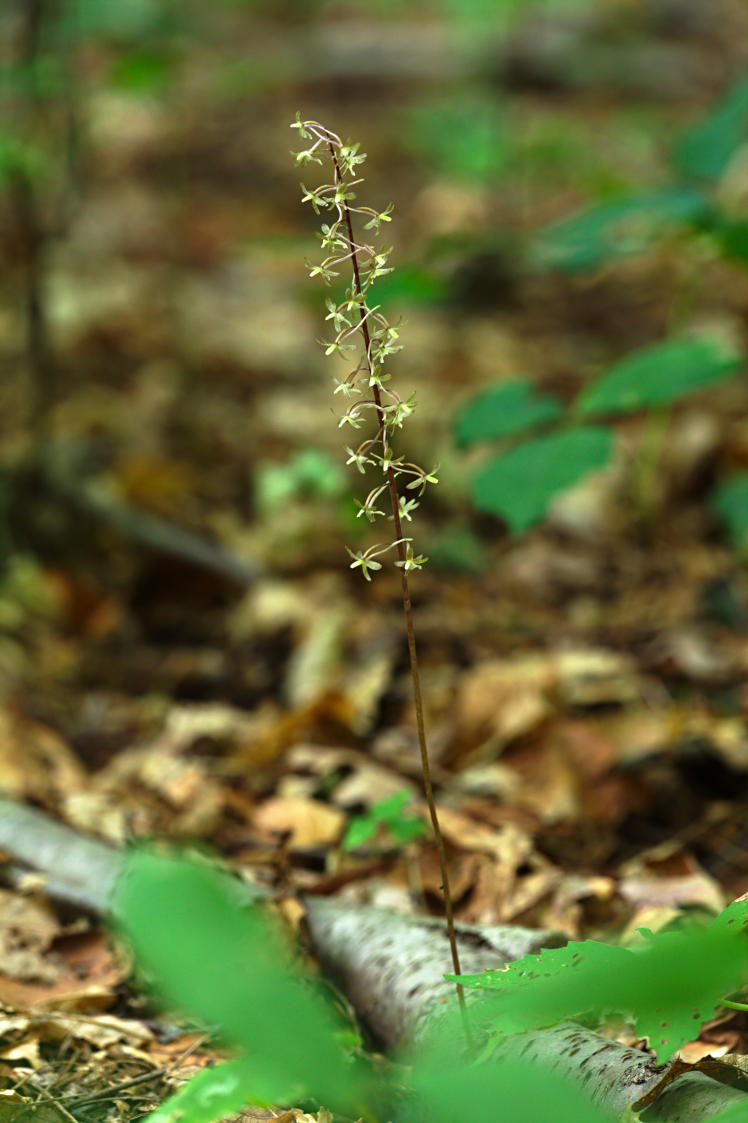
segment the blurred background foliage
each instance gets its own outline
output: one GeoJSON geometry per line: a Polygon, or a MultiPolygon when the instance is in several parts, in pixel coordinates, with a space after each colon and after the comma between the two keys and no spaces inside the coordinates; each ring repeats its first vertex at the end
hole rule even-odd
{"type": "MultiPolygon", "coordinates": [[[[322,333],[323,290],[307,280],[303,260],[315,252],[314,224],[300,205],[289,124],[298,109],[359,142],[369,154],[361,196],[371,205],[395,204],[393,273],[377,286],[388,315],[406,319],[397,376],[420,404],[407,440],[416,459],[441,462],[440,485],[427,500],[418,532],[436,567],[428,582],[481,578],[476,596],[489,596],[522,532],[570,550],[632,550],[657,568],[695,544],[715,550],[708,578],[729,583],[733,605],[745,604],[739,558],[745,547],[748,404],[744,370],[748,300],[748,13],[733,0],[425,0],[406,5],[385,0],[9,0],[0,13],[0,364],[0,470],[1,618],[8,622],[7,678],[13,690],[28,672],[35,627],[51,620],[102,649],[224,635],[226,612],[260,573],[296,576],[345,566],[343,547],[365,532],[351,515],[358,481],[345,473],[329,396],[331,370],[315,341],[322,333]],[[594,427],[575,429],[594,385],[649,346],[686,340],[685,373],[665,371],[677,388],[664,396],[634,387],[631,408],[599,408],[594,427]],[[691,371],[694,346],[725,357],[731,378],[691,371]],[[522,430],[541,421],[558,428],[525,442],[522,430]],[[464,434],[473,402],[480,432],[464,434]],[[480,405],[489,399],[500,413],[493,424],[480,405]],[[498,442],[499,459],[485,461],[489,441],[498,442]],[[541,480],[526,503],[523,480],[541,480]]],[[[62,678],[77,657],[57,651],[62,678]]]]}

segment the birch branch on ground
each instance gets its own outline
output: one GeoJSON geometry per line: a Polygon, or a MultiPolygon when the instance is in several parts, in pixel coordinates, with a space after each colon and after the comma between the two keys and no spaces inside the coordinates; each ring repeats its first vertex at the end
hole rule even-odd
{"type": "MultiPolygon", "coordinates": [[[[455,999],[453,986],[442,978],[450,969],[449,944],[441,921],[407,916],[312,896],[305,901],[314,946],[324,967],[339,981],[355,1008],[386,1048],[419,1039],[433,1014],[455,999]]],[[[602,1108],[614,1113],[655,1103],[648,1116],[659,1123],[698,1123],[738,1101],[748,1105],[748,1096],[675,1060],[658,1067],[647,1054],[621,1045],[573,1022],[506,1038],[491,1055],[497,1060],[520,1056],[547,1064],[579,1081],[602,1108]]],[[[120,852],[102,842],[88,838],[34,810],[0,798],[0,847],[17,863],[43,874],[51,897],[106,914],[121,862],[120,852]]],[[[509,926],[482,927],[458,925],[460,953],[465,973],[477,973],[563,941],[559,934],[509,926]]],[[[486,998],[471,990],[466,996],[472,1007],[486,998]]]]}

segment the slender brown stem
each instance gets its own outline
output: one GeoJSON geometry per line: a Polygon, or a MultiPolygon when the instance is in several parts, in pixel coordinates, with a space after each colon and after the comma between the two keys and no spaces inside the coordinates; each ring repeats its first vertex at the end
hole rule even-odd
{"type": "MultiPolygon", "coordinates": [[[[454,972],[460,976],[461,968],[455,930],[454,913],[444,841],[439,822],[433,789],[425,726],[413,613],[407,571],[404,565],[406,554],[402,531],[399,496],[394,469],[388,464],[386,471],[387,486],[390,500],[401,580],[402,605],[405,622],[424,790],[439,861],[448,938],[454,972]]],[[[349,207],[344,199],[342,206],[347,231],[354,282],[354,295],[361,297],[363,293],[349,207]]],[[[380,388],[375,382],[372,387],[380,437],[384,443],[385,431],[385,413],[382,405],[380,388]]],[[[370,350],[371,344],[368,322],[363,307],[359,305],[360,329],[365,344],[367,364],[371,370],[370,350]]],[[[335,173],[336,186],[343,181],[334,146],[329,144],[329,150],[335,173]]],[[[463,987],[456,983],[456,989],[469,1042],[470,1038],[467,1023],[463,987]]]]}

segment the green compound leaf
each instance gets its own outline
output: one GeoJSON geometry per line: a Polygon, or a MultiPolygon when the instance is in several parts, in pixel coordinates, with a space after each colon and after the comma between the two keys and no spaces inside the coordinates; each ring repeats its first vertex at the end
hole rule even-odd
{"type": "Polygon", "coordinates": [[[706,339],[685,338],[669,340],[640,350],[624,358],[585,388],[577,399],[576,406],[583,415],[623,413],[654,406],[664,405],[730,376],[741,366],[741,360],[738,356],[727,353],[713,341],[706,339]]]}
{"type": "Polygon", "coordinates": [[[148,1123],[210,1123],[237,1113],[249,1103],[271,1106],[283,1102],[292,1102],[299,1094],[299,1089],[288,1083],[274,1086],[254,1063],[242,1058],[201,1071],[148,1116],[148,1123]]]}
{"type": "MultiPolygon", "coordinates": [[[[126,857],[124,871],[116,889],[114,907],[120,928],[133,949],[138,966],[146,973],[165,1002],[186,1012],[204,1025],[218,1027],[226,1040],[243,1048],[262,1077],[261,1098],[265,1098],[268,1089],[287,1089],[289,1080],[305,1092],[314,1093],[326,1104],[357,1116],[365,1101],[365,1076],[340,1048],[341,1025],[313,987],[293,970],[281,928],[258,906],[249,907],[242,898],[238,883],[203,864],[135,849],[126,857]]],[[[233,1101],[236,1079],[245,1071],[233,1069],[224,1094],[233,1101]]]]}
{"type": "Polygon", "coordinates": [[[502,517],[514,533],[520,533],[541,520],[554,497],[593,471],[604,467],[610,459],[613,437],[609,428],[589,426],[571,429],[529,441],[490,461],[474,478],[471,491],[477,509],[502,517]]]}
{"type": "Polygon", "coordinates": [[[459,446],[467,447],[479,441],[496,439],[522,432],[558,417],[562,412],[562,405],[552,397],[536,393],[531,383],[524,378],[496,384],[466,404],[459,412],[454,423],[455,438],[459,446]]]}
{"type": "Polygon", "coordinates": [[[675,152],[675,165],[682,174],[704,180],[711,181],[719,179],[736,150],[748,137],[748,80],[742,79],[734,85],[710,113],[682,136],[675,152]]]}
{"type": "Polygon", "coordinates": [[[502,992],[491,1025],[496,1037],[551,1025],[564,1019],[590,1012],[619,1012],[633,1017],[639,1034],[647,1037],[661,1064],[686,1042],[697,1037],[701,1024],[712,1016],[722,997],[741,986],[748,977],[748,937],[744,930],[748,917],[748,902],[734,903],[707,926],[656,935],[634,951],[587,940],[526,957],[504,970],[460,978],[462,984],[502,992]]]}
{"type": "Polygon", "coordinates": [[[735,549],[739,551],[748,548],[748,473],[742,473],[728,479],[718,486],[711,499],[711,507],[727,527],[735,549]]]}
{"type": "Polygon", "coordinates": [[[643,252],[671,227],[697,220],[709,208],[706,199],[695,189],[680,187],[639,196],[631,196],[594,206],[574,214],[546,228],[537,238],[531,253],[539,266],[580,273],[595,269],[607,262],[643,252]]]}

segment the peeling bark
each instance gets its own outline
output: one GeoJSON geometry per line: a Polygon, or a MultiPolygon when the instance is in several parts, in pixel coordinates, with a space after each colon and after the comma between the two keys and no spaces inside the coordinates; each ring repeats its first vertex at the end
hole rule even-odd
{"type": "MultiPolygon", "coordinates": [[[[306,902],[310,930],[322,965],[340,981],[363,1020],[387,1048],[419,1039],[435,1012],[454,1003],[454,988],[441,977],[450,970],[449,945],[442,922],[348,904],[335,899],[309,897],[306,902]]],[[[748,1095],[693,1069],[676,1060],[660,1067],[645,1053],[621,1045],[575,1023],[563,1024],[504,1039],[490,1055],[497,1060],[518,1057],[539,1062],[576,1079],[602,1108],[616,1114],[649,1106],[645,1119],[666,1123],[698,1123],[737,1101],[748,1105],[748,1095]]],[[[30,808],[0,798],[0,847],[21,865],[45,874],[49,895],[101,913],[108,911],[112,889],[121,867],[121,856],[114,848],[84,836],[30,808]]],[[[458,925],[459,952],[466,972],[475,974],[563,941],[561,934],[508,926],[481,927],[458,925]]],[[[501,997],[468,990],[469,1015],[501,997]]],[[[733,1066],[726,1065],[726,1079],[734,1078],[733,1066]]]]}

